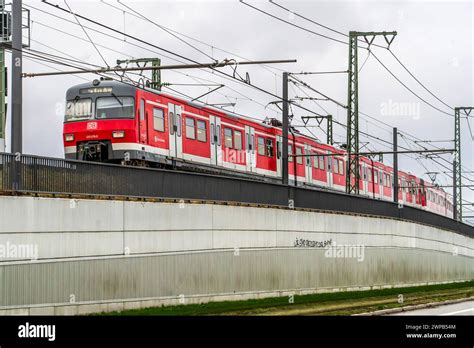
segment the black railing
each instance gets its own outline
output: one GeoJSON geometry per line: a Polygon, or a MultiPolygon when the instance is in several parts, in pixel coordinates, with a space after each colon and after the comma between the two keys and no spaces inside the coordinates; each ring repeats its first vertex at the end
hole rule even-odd
{"type": "Polygon", "coordinates": [[[7,193],[34,193],[107,196],[184,199],[247,203],[286,207],[290,206],[289,199],[295,208],[303,208],[396,218],[427,224],[474,237],[474,227],[464,224],[443,216],[407,206],[400,209],[396,203],[323,190],[308,189],[245,179],[197,173],[134,167],[33,156],[28,155],[16,156],[12,154],[0,154],[0,191],[7,193]]]}

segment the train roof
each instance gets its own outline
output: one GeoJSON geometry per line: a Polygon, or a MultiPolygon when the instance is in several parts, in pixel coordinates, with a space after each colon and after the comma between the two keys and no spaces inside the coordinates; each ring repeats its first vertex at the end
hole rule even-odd
{"type": "Polygon", "coordinates": [[[113,88],[114,94],[121,95],[133,95],[137,87],[116,81],[108,80],[99,81],[101,80],[94,80],[94,81],[76,85],[69,88],[66,93],[66,99],[69,100],[76,98],[79,94],[84,95],[94,95],[109,94],[109,96],[111,92],[108,88],[113,88]]]}

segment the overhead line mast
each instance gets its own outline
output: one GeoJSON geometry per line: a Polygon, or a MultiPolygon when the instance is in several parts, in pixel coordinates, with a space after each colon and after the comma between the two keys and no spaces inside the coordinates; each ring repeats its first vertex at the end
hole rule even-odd
{"type": "Polygon", "coordinates": [[[5,48],[2,43],[9,41],[11,33],[11,14],[6,11],[5,6],[5,0],[0,0],[0,7],[1,39],[2,45],[0,48],[0,152],[5,152],[5,143],[6,135],[5,137],[6,119],[6,107],[7,85],[5,61],[5,48]]]}
{"type": "Polygon", "coordinates": [[[346,193],[359,195],[359,179],[360,175],[359,170],[359,121],[358,98],[358,75],[359,71],[358,60],[358,41],[359,37],[364,38],[370,50],[370,46],[373,42],[376,36],[383,36],[389,47],[397,33],[396,31],[390,32],[364,32],[350,31],[349,36],[349,45],[348,90],[347,115],[347,146],[348,158],[346,168],[346,193]],[[352,183],[352,178],[355,181],[352,183]]]}
{"type": "Polygon", "coordinates": [[[462,179],[461,150],[461,129],[460,125],[461,117],[461,112],[464,113],[464,116],[469,117],[471,113],[474,109],[474,107],[455,107],[454,128],[455,137],[454,140],[455,149],[453,163],[453,199],[454,203],[453,218],[456,220],[462,221],[463,216],[462,215],[462,179]]]}

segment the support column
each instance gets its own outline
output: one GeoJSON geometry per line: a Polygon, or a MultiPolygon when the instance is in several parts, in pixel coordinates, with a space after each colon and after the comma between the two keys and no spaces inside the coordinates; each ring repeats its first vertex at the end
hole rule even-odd
{"type": "Polygon", "coordinates": [[[0,152],[5,152],[6,144],[5,140],[6,138],[5,134],[6,122],[6,92],[7,84],[5,62],[5,51],[3,47],[0,47],[0,152]]]}
{"type": "Polygon", "coordinates": [[[282,185],[288,185],[289,181],[288,174],[288,130],[289,126],[288,115],[289,110],[288,101],[288,73],[284,71],[283,76],[283,83],[282,96],[283,100],[282,111],[282,168],[282,185]]]}
{"type": "Polygon", "coordinates": [[[12,3],[12,130],[11,143],[12,141],[11,153],[22,153],[22,0],[14,0],[12,3]]]}
{"type": "Polygon", "coordinates": [[[395,203],[398,203],[398,192],[399,188],[398,181],[398,146],[397,142],[398,134],[397,127],[393,128],[393,149],[394,153],[393,156],[393,160],[394,176],[393,183],[394,197],[393,199],[395,203]]]}

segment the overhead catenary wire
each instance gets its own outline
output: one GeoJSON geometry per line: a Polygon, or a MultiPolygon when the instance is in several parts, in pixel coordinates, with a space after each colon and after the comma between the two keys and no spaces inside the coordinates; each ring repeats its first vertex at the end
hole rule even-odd
{"type": "Polygon", "coordinates": [[[348,42],[345,42],[341,40],[337,39],[331,37],[314,31],[290,22],[279,17],[271,14],[254,6],[249,4],[242,0],[239,0],[242,4],[247,6],[257,11],[273,18],[277,20],[295,27],[312,34],[329,40],[347,45],[348,45],[348,42]]]}
{"type": "MultiPolygon", "coordinates": [[[[321,34],[312,30],[301,26],[283,19],[266,11],[263,10],[244,2],[243,0],[240,0],[241,3],[257,11],[289,25],[310,33],[314,35],[328,39],[343,44],[347,45],[350,43],[325,35],[321,34]]],[[[436,110],[444,114],[454,117],[455,116],[442,110],[438,108],[426,100],[416,93],[411,89],[404,83],[389,69],[378,59],[376,55],[372,52],[372,54],[381,65],[389,72],[391,76],[395,78],[398,83],[399,83],[424,103],[436,110]]],[[[376,46],[381,47],[387,49],[387,47],[377,45],[373,43],[368,46],[376,46]]],[[[369,49],[369,47],[361,46],[357,45],[363,49],[369,49]]],[[[338,33],[347,37],[349,36],[338,31],[338,33]]],[[[285,8],[288,11],[294,14],[296,13],[285,8]]],[[[304,18],[308,20],[305,16],[304,18]]],[[[304,17],[299,15],[297,16],[304,17]]]]}
{"type": "MultiPolygon", "coordinates": [[[[242,96],[244,100],[255,103],[265,108],[265,105],[227,85],[226,84],[226,88],[242,96]]],[[[70,33],[58,29],[37,21],[35,23],[69,36],[73,37],[79,40],[86,41],[87,43],[87,40],[70,33]]],[[[77,25],[77,23],[73,22],[62,17],[57,16],[48,12],[34,7],[29,5],[25,5],[25,6],[41,12],[72,24],[77,25]]],[[[197,79],[203,81],[208,81],[216,82],[200,77],[194,76],[190,74],[179,71],[170,70],[171,72],[185,76],[193,79],[197,79]]],[[[108,37],[122,42],[122,39],[104,32],[85,26],[83,26],[91,30],[108,37]]],[[[126,53],[122,52],[106,46],[101,44],[97,44],[98,46],[116,53],[127,56],[131,58],[136,58],[126,53]]],[[[158,53],[144,46],[139,45],[134,43],[130,41],[126,41],[127,44],[153,53],[158,53]]],[[[185,63],[183,60],[178,59],[162,54],[160,55],[177,62],[185,63]]],[[[219,76],[219,77],[231,82],[239,83],[233,79],[225,76],[219,76]]],[[[207,73],[215,75],[210,71],[207,71],[204,69],[199,69],[207,73]]],[[[228,97],[223,94],[219,92],[215,93],[228,97]]],[[[276,109],[272,111],[277,112],[276,109]]]]}
{"type": "Polygon", "coordinates": [[[415,92],[399,79],[386,65],[378,58],[376,54],[372,52],[372,55],[389,74],[394,78],[411,93],[426,104],[432,108],[444,114],[449,116],[454,117],[454,115],[444,111],[435,106],[429,102],[427,101],[415,92]]]}
{"type": "MultiPolygon", "coordinates": [[[[54,17],[64,21],[66,21],[75,25],[79,25],[76,23],[59,16],[52,14],[48,12],[29,5],[24,5],[33,9],[54,17]]],[[[106,33],[102,31],[99,31],[90,27],[83,26],[88,29],[116,40],[122,41],[122,39],[106,33]]],[[[226,88],[230,89],[239,94],[245,97],[250,101],[255,102],[262,106],[265,106],[265,104],[259,103],[253,99],[243,94],[228,86],[226,88]]],[[[129,41],[126,41],[127,44],[132,45],[151,52],[156,53],[156,52],[144,47],[129,41]]],[[[240,82],[228,75],[226,76],[218,76],[226,80],[236,83],[240,82]]],[[[172,60],[179,62],[184,63],[184,61],[168,56],[160,52],[160,55],[172,60]]],[[[205,72],[215,74],[211,71],[208,71],[201,69],[205,72]]],[[[68,33],[68,34],[78,38],[85,41],[87,41],[83,39],[68,33]]],[[[49,27],[54,30],[58,30],[55,28],[49,27]]],[[[178,70],[176,73],[180,73],[178,70]]],[[[278,112],[275,109],[274,112],[278,112]]],[[[245,59],[247,58],[242,58],[245,59]]]]}
{"type": "Polygon", "coordinates": [[[72,12],[71,8],[67,2],[68,1],[64,0],[65,5],[68,7],[70,13],[73,14],[74,17],[77,22],[81,27],[83,31],[95,49],[98,54],[101,58],[107,67],[109,66],[107,62],[92,39],[87,32],[80,22],[76,15],[72,12]]]}
{"type": "MultiPolygon", "coordinates": [[[[226,50],[204,41],[178,31],[169,27],[163,26],[165,25],[160,24],[163,28],[169,31],[179,35],[183,37],[208,47],[212,50],[211,51],[217,50],[224,53],[229,54],[235,57],[245,60],[253,60],[242,56],[232,51],[226,50]]],[[[119,11],[124,12],[139,19],[143,19],[138,15],[131,12],[122,10],[122,9],[107,2],[103,0],[101,0],[101,3],[116,9],[119,11]]],[[[278,71],[282,72],[286,70],[284,70],[274,66],[262,65],[262,68],[268,71],[278,77],[274,71],[278,71]]],[[[214,56],[211,54],[212,58],[214,56]]]]}
{"type": "Polygon", "coordinates": [[[215,58],[206,53],[195,46],[189,43],[185,40],[184,40],[177,35],[173,33],[163,26],[151,20],[145,16],[134,10],[134,9],[118,0],[117,1],[118,3],[124,7],[131,11],[142,19],[154,25],[167,33],[171,35],[180,41],[204,55],[212,60],[216,61],[215,58]]]}
{"type": "MultiPolygon", "coordinates": [[[[450,109],[454,108],[448,104],[441,99],[425,86],[406,66],[397,56],[391,49],[388,49],[390,53],[394,58],[413,79],[424,89],[431,95],[441,103],[450,109]]],[[[339,31],[335,29],[322,24],[314,20],[304,16],[281,5],[272,0],[269,0],[270,3],[292,14],[309,22],[324,28],[345,37],[350,37],[346,33],[339,31]]],[[[372,43],[371,46],[387,49],[387,47],[376,44],[377,43],[372,43]]],[[[365,43],[361,38],[359,41],[365,43]]]]}
{"type": "MultiPolygon", "coordinates": [[[[382,64],[382,65],[401,85],[407,89],[419,99],[436,110],[446,115],[453,116],[453,115],[442,110],[430,103],[417,94],[407,86],[397,77],[374,55],[377,61],[382,64]]],[[[318,33],[314,33],[313,31],[290,22],[284,20],[278,17],[267,12],[250,5],[243,3],[246,5],[258,11],[278,20],[303,30],[307,32],[311,32],[318,36],[323,36],[318,33]]],[[[431,95],[436,96],[430,91],[407,69],[405,65],[403,65],[404,69],[426,90],[430,92],[431,95]]],[[[284,8],[286,10],[292,13],[308,20],[308,19],[288,9],[284,8]]],[[[330,40],[347,44],[347,43],[332,39],[330,40]]],[[[339,32],[338,33],[347,37],[349,35],[339,32]]],[[[443,104],[451,108],[447,103],[443,102],[443,104]]],[[[396,60],[400,63],[402,62],[399,59],[396,60]]],[[[437,96],[436,99],[442,101],[437,96]]],[[[374,46],[378,46],[373,44],[372,44],[374,46]]],[[[390,52],[394,55],[392,51],[390,52]]],[[[319,24],[320,23],[314,23],[319,24]]]]}

